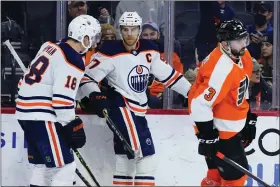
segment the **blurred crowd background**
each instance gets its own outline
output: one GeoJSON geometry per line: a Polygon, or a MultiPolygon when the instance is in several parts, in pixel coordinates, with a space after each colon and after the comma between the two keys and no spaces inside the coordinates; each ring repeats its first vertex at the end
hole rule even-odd
{"type": "MultiPolygon", "coordinates": [[[[126,11],[137,11],[143,20],[141,38],[153,40],[159,47],[162,57],[191,82],[193,82],[199,69],[199,64],[217,46],[216,27],[222,20],[239,19],[246,26],[250,35],[250,42],[248,49],[251,53],[254,66],[253,73],[249,87],[249,99],[252,108],[256,110],[272,110],[279,109],[280,97],[279,91],[280,83],[280,38],[279,34],[280,2],[273,1],[176,1],[144,1],[136,0],[132,1],[1,1],[1,107],[14,107],[17,94],[17,84],[23,73],[11,54],[3,44],[5,40],[9,39],[21,59],[27,67],[44,41],[56,41],[66,37],[68,23],[75,17],[82,14],[90,14],[100,21],[102,28],[102,40],[120,40],[118,21],[122,13],[126,11]]],[[[151,74],[148,92],[149,98],[149,107],[158,109],[165,108],[185,108],[180,97],[173,91],[164,89],[161,84],[155,81],[151,74]]]]}

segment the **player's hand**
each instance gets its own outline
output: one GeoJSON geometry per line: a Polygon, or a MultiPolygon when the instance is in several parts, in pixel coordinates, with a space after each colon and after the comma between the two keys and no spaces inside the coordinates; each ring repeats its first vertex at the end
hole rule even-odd
{"type": "Polygon", "coordinates": [[[76,118],[67,124],[68,125],[63,126],[60,132],[62,135],[68,146],[74,149],[81,148],[85,145],[86,141],[86,137],[83,126],[84,126],[83,121],[78,117],[76,117],[76,118]]]}
{"type": "Polygon", "coordinates": [[[248,147],[252,142],[256,135],[256,126],[258,115],[254,113],[248,112],[247,117],[244,128],[243,128],[241,132],[242,136],[242,143],[244,148],[248,147]]]}
{"type": "Polygon", "coordinates": [[[89,105],[89,109],[90,107],[91,111],[97,112],[96,113],[99,117],[104,118],[103,110],[106,109],[108,110],[109,108],[109,103],[107,99],[107,97],[104,93],[100,92],[92,92],[89,96],[89,101],[90,99],[89,105]]]}
{"type": "Polygon", "coordinates": [[[91,111],[90,111],[89,106],[89,98],[87,97],[85,97],[78,102],[80,106],[83,111],[87,112],[93,112],[91,111]]]}
{"type": "Polygon", "coordinates": [[[199,141],[198,152],[201,155],[203,155],[210,158],[216,157],[215,156],[218,150],[218,146],[219,140],[218,130],[214,129],[213,129],[211,133],[211,131],[204,135],[204,134],[199,133],[196,135],[199,141]]]}

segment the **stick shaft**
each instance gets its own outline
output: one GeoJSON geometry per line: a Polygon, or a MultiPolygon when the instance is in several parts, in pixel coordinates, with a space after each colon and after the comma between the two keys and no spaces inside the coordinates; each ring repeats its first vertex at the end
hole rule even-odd
{"type": "Polygon", "coordinates": [[[87,164],[77,149],[74,149],[74,151],[77,157],[83,166],[87,171],[92,179],[96,185],[96,186],[100,187],[100,185],[94,176],[87,164]]]}
{"type": "Polygon", "coordinates": [[[232,166],[243,173],[246,174],[258,182],[262,184],[267,187],[271,187],[272,186],[268,184],[261,179],[256,176],[246,169],[237,163],[232,160],[228,158],[223,154],[220,152],[219,151],[216,155],[216,156],[232,166]]]}
{"type": "Polygon", "coordinates": [[[27,69],[16,52],[11,44],[9,40],[6,40],[4,43],[8,48],[10,51],[12,55],[19,65],[21,69],[22,69],[24,73],[28,70],[27,69]]]}
{"type": "Polygon", "coordinates": [[[129,153],[130,153],[134,158],[135,154],[129,143],[127,141],[122,134],[118,129],[114,122],[111,119],[108,114],[107,110],[105,109],[104,108],[103,113],[106,119],[107,123],[111,128],[112,129],[114,134],[117,135],[117,136],[119,139],[123,144],[129,153]]]}
{"type": "Polygon", "coordinates": [[[79,177],[84,183],[87,187],[92,187],[92,186],[85,178],[79,171],[77,168],[75,171],[76,173],[79,177]]]}

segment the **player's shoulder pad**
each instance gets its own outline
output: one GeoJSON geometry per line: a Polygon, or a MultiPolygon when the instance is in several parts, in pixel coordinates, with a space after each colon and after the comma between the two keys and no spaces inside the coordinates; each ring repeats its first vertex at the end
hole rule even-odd
{"type": "Polygon", "coordinates": [[[154,43],[156,42],[152,40],[140,39],[139,41],[139,45],[140,45],[138,50],[141,52],[142,51],[153,50],[157,52],[159,52],[159,49],[156,43],[154,43]]]}
{"type": "Polygon", "coordinates": [[[82,58],[81,54],[77,53],[69,44],[63,42],[57,45],[61,48],[61,49],[65,58],[66,58],[67,62],[71,65],[75,67],[81,71],[85,71],[85,66],[83,61],[82,58]]]}
{"type": "Polygon", "coordinates": [[[127,51],[124,46],[122,40],[105,40],[107,41],[103,41],[102,45],[98,51],[98,52],[107,56],[111,56],[110,57],[117,55],[121,53],[123,53],[127,52],[127,51]]]}

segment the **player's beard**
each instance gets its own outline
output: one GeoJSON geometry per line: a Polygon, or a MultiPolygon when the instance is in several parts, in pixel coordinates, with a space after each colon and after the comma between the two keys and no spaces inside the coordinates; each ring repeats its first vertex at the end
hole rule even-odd
{"type": "Polygon", "coordinates": [[[240,50],[239,51],[234,49],[231,49],[231,53],[236,57],[243,56],[245,54],[245,50],[246,48],[245,47],[240,50]]]}
{"type": "Polygon", "coordinates": [[[138,38],[134,39],[136,38],[131,38],[128,40],[129,39],[125,39],[123,40],[126,45],[129,46],[133,46],[135,43],[136,45],[137,39],[138,38]]]}

